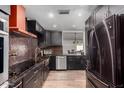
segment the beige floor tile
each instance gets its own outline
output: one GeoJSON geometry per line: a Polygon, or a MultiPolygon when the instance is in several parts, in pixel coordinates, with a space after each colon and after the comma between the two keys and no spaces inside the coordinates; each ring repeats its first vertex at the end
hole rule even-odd
{"type": "Polygon", "coordinates": [[[44,88],[85,88],[86,86],[86,78],[85,71],[81,70],[70,70],[66,71],[51,71],[48,76],[47,80],[44,82],[43,87],[44,88]]]}

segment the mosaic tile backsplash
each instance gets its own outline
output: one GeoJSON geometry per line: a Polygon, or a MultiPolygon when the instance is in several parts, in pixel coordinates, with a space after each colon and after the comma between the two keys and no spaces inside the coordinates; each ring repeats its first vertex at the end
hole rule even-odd
{"type": "Polygon", "coordinates": [[[10,54],[9,58],[10,66],[20,63],[25,62],[23,61],[34,60],[35,50],[35,49],[37,46],[37,39],[36,38],[28,37],[19,36],[16,34],[10,34],[10,42],[9,40],[10,44],[10,48],[9,51],[10,49],[10,54]]]}

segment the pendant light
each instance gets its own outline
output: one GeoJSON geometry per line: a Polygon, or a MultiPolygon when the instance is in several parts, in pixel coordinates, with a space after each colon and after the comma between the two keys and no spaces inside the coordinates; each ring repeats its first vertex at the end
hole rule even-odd
{"type": "Polygon", "coordinates": [[[78,44],[79,43],[76,37],[76,31],[74,34],[74,39],[73,44],[78,44]]]}

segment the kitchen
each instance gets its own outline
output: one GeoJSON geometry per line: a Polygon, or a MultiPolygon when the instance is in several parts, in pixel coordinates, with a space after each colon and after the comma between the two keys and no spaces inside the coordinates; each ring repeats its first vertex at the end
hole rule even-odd
{"type": "Polygon", "coordinates": [[[124,5],[0,5],[0,52],[0,83],[0,87],[16,88],[92,88],[90,87],[100,88],[104,87],[107,88],[124,87],[123,74],[123,51],[123,35],[123,26],[124,20],[124,5]]]}

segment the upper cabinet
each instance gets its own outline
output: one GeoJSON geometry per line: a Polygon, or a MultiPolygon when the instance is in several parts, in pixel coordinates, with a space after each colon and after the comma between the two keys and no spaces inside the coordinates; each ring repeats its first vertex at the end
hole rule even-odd
{"type": "Polygon", "coordinates": [[[51,43],[54,47],[54,45],[57,46],[55,45],[60,46],[62,45],[62,32],[57,31],[53,31],[51,34],[51,43]]]}
{"type": "Polygon", "coordinates": [[[11,13],[9,19],[9,26],[10,32],[15,32],[19,33],[23,35],[30,36],[37,38],[37,36],[33,34],[28,32],[27,30],[26,32],[26,21],[25,12],[25,8],[21,5],[11,5],[10,8],[11,13]]]}
{"type": "Polygon", "coordinates": [[[50,31],[46,30],[45,33],[45,38],[46,42],[45,40],[46,44],[45,42],[46,46],[62,46],[62,32],[58,31],[50,31]]]}
{"type": "Polygon", "coordinates": [[[35,20],[27,20],[26,23],[27,27],[27,31],[28,31],[35,34],[43,34],[43,27],[35,20]]]}
{"type": "Polygon", "coordinates": [[[38,37],[39,45],[39,46],[43,48],[47,47],[56,46],[62,46],[62,32],[58,31],[44,30],[44,33],[42,37],[38,37]]]}
{"type": "Polygon", "coordinates": [[[45,46],[51,46],[51,31],[45,31],[45,46]]]}

